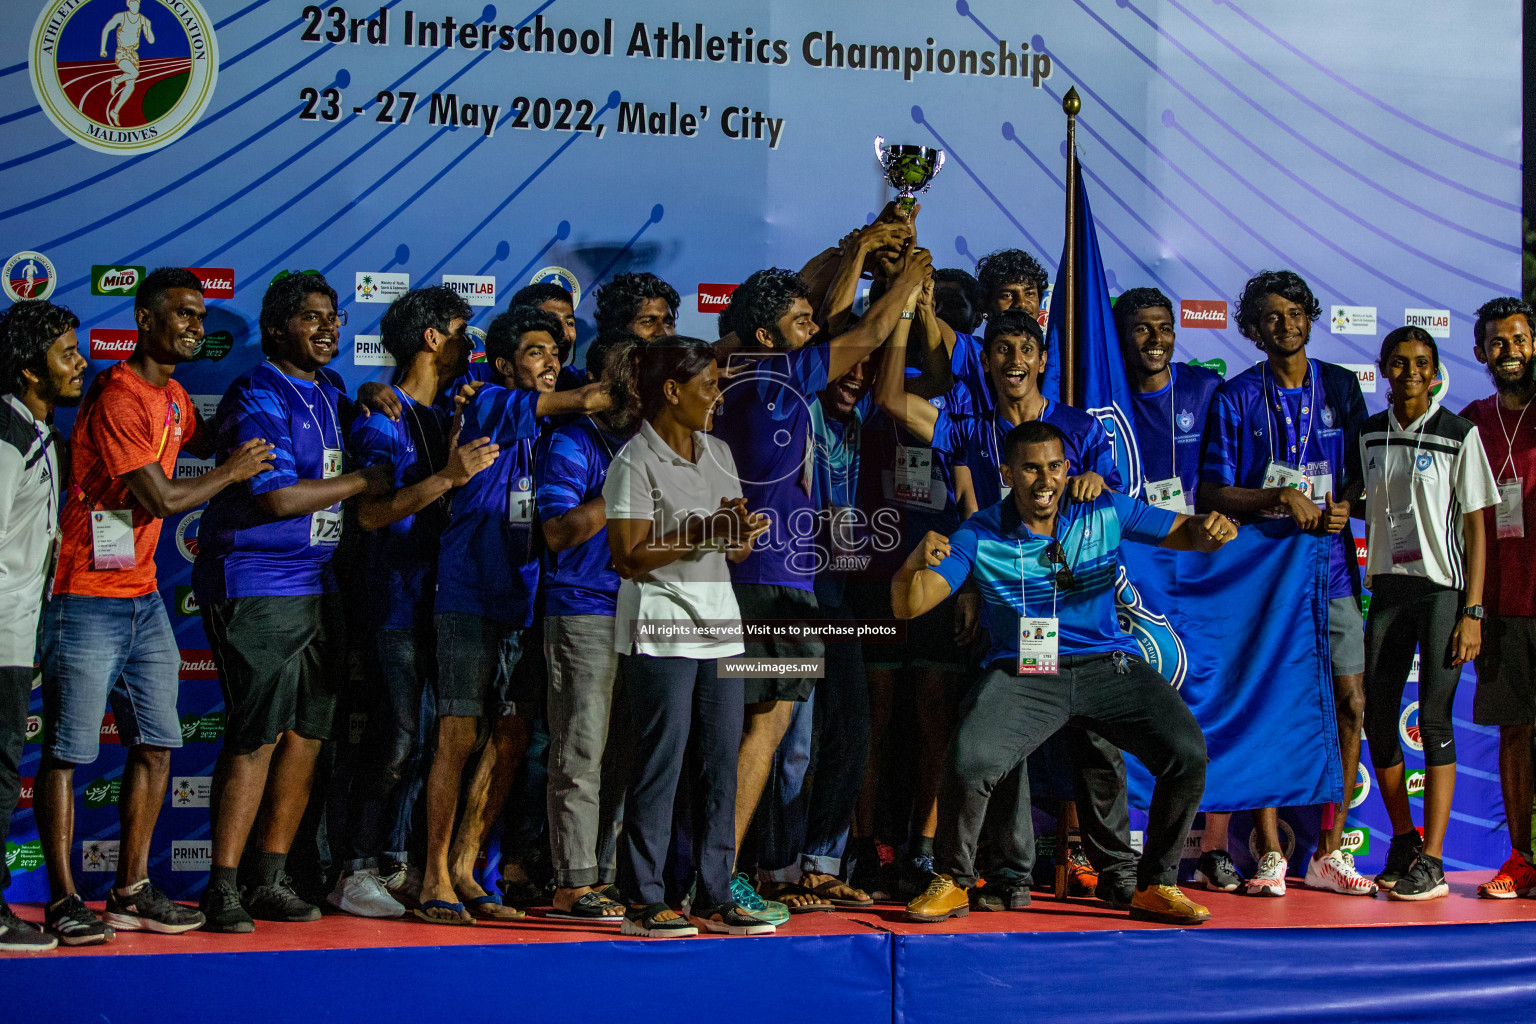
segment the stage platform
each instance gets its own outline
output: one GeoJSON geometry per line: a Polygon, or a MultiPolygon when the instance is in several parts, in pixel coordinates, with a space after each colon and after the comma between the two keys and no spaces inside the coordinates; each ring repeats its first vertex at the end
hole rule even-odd
{"type": "MultiPolygon", "coordinates": [[[[208,1020],[237,1024],[294,1020],[368,1024],[402,1021],[587,1022],[619,1016],[849,1024],[975,1024],[1067,1020],[1077,1023],[1224,1021],[1536,1021],[1536,900],[1477,900],[1479,873],[1452,873],[1450,898],[1420,904],[1362,899],[1293,888],[1283,900],[1203,893],[1215,920],[1194,929],[1140,923],[1095,904],[1038,897],[1028,911],[980,914],[930,927],[905,921],[898,906],[797,916],[774,937],[642,940],[619,937],[616,930],[547,921],[536,911],[523,923],[452,928],[402,920],[368,921],[330,912],[317,924],[260,924],[247,936],[123,934],[106,947],[0,958],[1,1020],[167,1024],[208,1020]]],[[[21,906],[21,916],[40,920],[40,907],[21,906]]]]}

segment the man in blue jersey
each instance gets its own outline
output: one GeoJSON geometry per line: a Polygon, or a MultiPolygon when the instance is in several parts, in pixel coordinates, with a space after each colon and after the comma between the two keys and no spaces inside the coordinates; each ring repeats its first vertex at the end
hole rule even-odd
{"type": "MultiPolygon", "coordinates": [[[[982,304],[975,317],[990,320],[1007,311],[1016,311],[1035,319],[1038,326],[1041,306],[1049,283],[1046,271],[1035,258],[1023,250],[1007,249],[987,254],[977,263],[977,282],[982,304]]],[[[936,336],[929,334],[929,345],[941,342],[950,355],[953,375],[969,387],[979,404],[986,401],[988,371],[981,337],[970,328],[941,319],[936,336]]]]}
{"type": "Polygon", "coordinates": [[[403,775],[407,766],[419,760],[423,690],[436,658],[432,618],[439,540],[448,520],[450,493],[495,461],[499,448],[484,437],[457,442],[447,415],[432,404],[445,383],[463,373],[470,348],[464,327],[472,312],[461,296],[441,285],[407,292],[392,302],[381,321],[381,343],[404,371],[392,388],[404,411],[399,421],[376,415],[356,419],[349,434],[350,450],[358,467],[384,466],[391,475],[391,491],[357,500],[358,524],[370,532],[365,573],[371,605],[367,619],[375,633],[381,686],[368,716],[367,746],[349,792],[348,827],[338,833],[351,848],[328,901],[344,911],[366,917],[396,917],[405,910],[392,894],[405,882],[406,834],[419,786],[403,775]]]}
{"type": "Polygon", "coordinates": [[[614,644],[614,611],[620,580],[611,562],[602,492],[610,462],[634,430],[633,410],[628,399],[631,352],[643,341],[624,330],[600,334],[586,350],[587,374],[621,394],[607,410],[579,417],[555,429],[535,470],[536,506],[545,544],[542,589],[545,603],[544,644],[549,673],[546,716],[549,735],[547,796],[550,844],[556,885],[550,917],[620,926],[624,907],[609,890],[617,883],[617,836],[626,782],[625,732],[620,723],[619,663],[614,644]]]}
{"type": "MultiPolygon", "coordinates": [[[[1140,656],[1136,641],[1119,626],[1114,598],[1119,546],[1125,541],[1211,552],[1235,537],[1237,529],[1219,514],[1199,519],[1160,510],[1106,490],[1082,501],[1069,498],[1070,464],[1062,431],[1037,419],[1012,429],[1004,440],[1003,471],[1011,496],[968,520],[950,539],[932,533],[915,549],[892,581],[892,603],[899,618],[919,614],[970,579],[979,585],[990,645],[983,662],[987,669],[968,693],[946,763],[933,879],[926,891],[908,904],[907,918],[928,923],[968,914],[977,842],[994,788],[1044,741],[1070,722],[1085,725],[1144,762],[1157,780],[1130,910],[1136,918],[1183,924],[1198,924],[1211,916],[1175,886],[1180,850],[1203,791],[1207,749],[1198,725],[1178,694],[1140,656]]],[[[1013,827],[993,836],[1004,872],[1026,878],[1032,868],[1033,837],[1028,814],[1012,813],[1013,827]]],[[[1028,807],[1028,774],[1020,770],[1015,800],[1028,807]]]]}
{"type": "Polygon", "coordinates": [[[290,922],[316,920],[320,911],[294,894],[285,861],[308,800],[321,742],[331,737],[339,691],[345,680],[342,608],[331,560],[341,536],[343,502],[361,495],[379,495],[391,488],[390,474],[382,467],[348,471],[344,463],[344,396],[318,375],[335,354],[343,317],[336,311],[336,293],[318,273],[280,276],[264,294],[259,323],[265,361],[237,377],[217,409],[219,464],[253,439],[264,438],[273,448],[272,469],[217,493],[202,516],[192,581],[225,697],[227,725],[211,791],[212,847],[210,878],[200,904],[211,932],[250,932],[255,918],[290,922]],[[238,869],[259,811],[261,824],[251,845],[243,894],[238,869]]]}
{"type": "Polygon", "coordinates": [[[456,839],[454,828],[466,761],[514,709],[492,690],[497,679],[508,681],[521,655],[521,638],[532,623],[539,579],[538,547],[535,541],[534,446],[544,417],[600,411],[609,405],[607,386],[596,382],[571,391],[555,392],[561,324],[553,314],[521,306],[498,316],[487,331],[486,351],[497,380],[481,385],[463,410],[460,433],[469,438],[487,437],[501,449],[491,468],[472,478],[454,497],[451,519],[442,536],[435,607],[438,637],[437,746],[427,784],[427,861],[418,916],[431,923],[456,924],[524,916],[483,891],[472,870],[486,831],[506,797],[519,744],[493,742],[477,767],[456,839]]]}
{"type": "MultiPolygon", "coordinates": [[[[721,411],[715,417],[715,433],[730,446],[747,504],[769,515],[770,529],[745,559],[732,565],[733,587],[744,621],[815,623],[819,618],[814,592],[816,510],[811,500],[814,465],[809,399],[864,359],[883,342],[896,323],[904,295],[927,276],[929,262],[924,254],[909,259],[896,287],[874,304],[854,328],[826,343],[810,344],[818,331],[806,284],[792,271],[772,268],[752,274],[731,297],[732,326],[741,348],[732,358],[733,378],[723,390],[721,411]]],[[[807,700],[816,682],[813,677],[745,679],[746,716],[737,774],[736,839],[739,853],[796,703],[807,700]]],[[[752,658],[823,659],[825,650],[820,640],[748,640],[746,654],[752,658]]],[[[830,910],[830,904],[791,882],[775,885],[790,910],[830,910]]],[[[743,879],[732,895],[749,910],[754,902],[743,879]]]]}
{"type": "MultiPolygon", "coordinates": [[[[1310,330],[1322,308],[1305,282],[1292,271],[1264,271],[1247,282],[1238,301],[1238,329],[1265,354],[1266,360],[1221,384],[1214,393],[1201,460],[1200,505],[1237,517],[1291,518],[1297,528],[1328,537],[1328,608],[1330,651],[1344,791],[1305,875],[1307,885],[1353,895],[1375,895],[1376,887],[1357,873],[1351,854],[1341,849],[1351,788],[1358,769],[1364,702],[1365,651],[1358,565],[1350,522],[1351,509],[1363,499],[1363,478],[1359,463],[1358,436],[1367,412],[1355,373],[1346,368],[1307,357],[1310,330]]],[[[1244,885],[1250,896],[1284,896],[1287,864],[1279,839],[1276,811],[1268,808],[1255,814],[1263,854],[1256,872],[1244,885]]]]}
{"type": "MultiPolygon", "coordinates": [[[[1114,301],[1114,317],[1131,394],[1132,425],[1143,470],[1143,497],[1150,505],[1185,514],[1194,512],[1200,465],[1200,445],[1212,397],[1222,378],[1217,372],[1189,363],[1174,363],[1175,323],[1172,301],[1156,287],[1129,288],[1114,301]]],[[[1231,813],[1206,811],[1195,884],[1226,893],[1236,890],[1244,881],[1234,867],[1226,846],[1231,813]]]]}

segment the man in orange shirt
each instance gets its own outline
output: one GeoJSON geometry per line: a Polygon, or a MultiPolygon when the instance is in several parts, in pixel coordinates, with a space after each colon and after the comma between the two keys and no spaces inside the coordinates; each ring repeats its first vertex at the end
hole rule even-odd
{"type": "Polygon", "coordinates": [[[172,902],[147,879],[150,841],[169,780],[169,749],[182,745],[176,705],[180,666],[179,652],[157,584],[154,556],[163,517],[193,509],[230,484],[269,469],[272,446],[257,438],[221,466],[198,479],[174,480],[177,454],[212,455],[213,443],[185,389],[170,378],[176,365],[196,357],[202,343],[205,312],[201,282],[183,268],[161,268],[148,275],[137,291],[134,310],[139,339],[132,356],[98,374],[83,401],[71,441],[71,472],[61,511],[61,546],[54,595],[45,612],[41,643],[45,732],[42,764],[35,781],[35,812],[52,890],[45,925],[64,945],[87,945],[111,940],[114,928],[176,934],[201,926],[203,914],[172,902]],[[118,803],[121,825],[118,867],[103,921],[86,907],[75,887],[71,869],[74,767],[96,759],[103,711],[110,701],[122,745],[129,748],[118,803]]]}

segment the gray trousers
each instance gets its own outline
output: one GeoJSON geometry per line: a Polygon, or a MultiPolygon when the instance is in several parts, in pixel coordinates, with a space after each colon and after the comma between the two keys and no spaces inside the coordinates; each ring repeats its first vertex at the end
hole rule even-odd
{"type": "Polygon", "coordinates": [[[622,815],[628,764],[628,743],[623,739],[625,714],[613,712],[623,697],[618,655],[614,650],[614,617],[597,615],[553,615],[545,619],[545,648],[549,675],[546,713],[549,735],[547,809],[556,886],[573,889],[617,880],[617,834],[622,815]]]}

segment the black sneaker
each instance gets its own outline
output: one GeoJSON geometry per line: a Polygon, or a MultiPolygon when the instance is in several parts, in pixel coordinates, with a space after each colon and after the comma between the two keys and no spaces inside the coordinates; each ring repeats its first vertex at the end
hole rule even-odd
{"type": "Polygon", "coordinates": [[[1200,854],[1193,884],[1209,891],[1234,892],[1243,884],[1243,878],[1235,867],[1227,851],[1205,851],[1200,854]]]}
{"type": "Polygon", "coordinates": [[[1399,878],[1389,893],[1389,899],[1404,901],[1423,901],[1448,896],[1449,888],[1443,870],[1442,860],[1420,852],[1408,871],[1399,878]]]}
{"type": "Polygon", "coordinates": [[[1116,910],[1129,910],[1136,891],[1136,882],[1134,877],[1121,877],[1113,875],[1101,876],[1094,890],[1094,898],[1116,910]]]}
{"type": "Polygon", "coordinates": [[[201,912],[174,902],[145,879],[133,887],[127,895],[120,895],[115,887],[108,893],[104,916],[107,923],[116,929],[132,931],[143,930],[163,934],[179,934],[199,928],[205,923],[205,916],[201,912]]]}
{"type": "Polygon", "coordinates": [[[57,938],[60,943],[69,946],[78,946],[98,944],[110,941],[115,937],[114,930],[87,908],[82,898],[76,893],[48,907],[45,912],[46,930],[57,938]]]}
{"type": "Polygon", "coordinates": [[[46,933],[34,925],[15,916],[4,899],[0,897],[0,952],[12,953],[27,952],[45,952],[57,947],[58,939],[46,933]]]}
{"type": "Polygon", "coordinates": [[[1393,836],[1390,842],[1384,869],[1374,880],[1381,890],[1392,890],[1401,878],[1405,876],[1422,849],[1423,843],[1422,836],[1416,831],[1393,836]]]}
{"type": "Polygon", "coordinates": [[[969,892],[970,906],[973,911],[982,912],[1001,912],[1007,909],[1007,900],[1004,894],[1004,886],[997,883],[989,883],[972,887],[969,892]]]}
{"type": "Polygon", "coordinates": [[[242,902],[251,918],[286,923],[298,923],[318,920],[321,916],[320,908],[297,896],[292,887],[292,878],[281,872],[272,884],[254,887],[246,890],[242,902]]]}
{"type": "Polygon", "coordinates": [[[215,933],[240,934],[253,932],[254,922],[243,906],[239,890],[233,883],[210,883],[203,893],[199,905],[205,919],[203,930],[215,933]]]}

